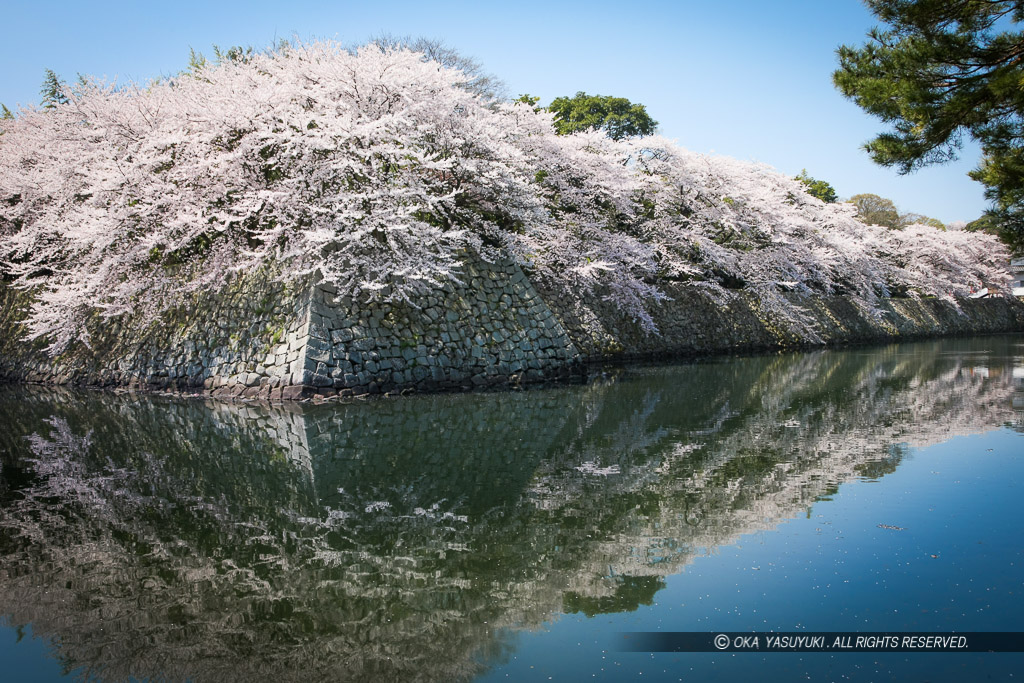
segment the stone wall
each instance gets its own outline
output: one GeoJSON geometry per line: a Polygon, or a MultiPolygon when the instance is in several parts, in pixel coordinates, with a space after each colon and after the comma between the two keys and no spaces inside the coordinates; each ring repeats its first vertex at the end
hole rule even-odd
{"type": "Polygon", "coordinates": [[[394,304],[356,302],[324,284],[283,284],[269,270],[234,278],[224,290],[195,297],[189,304],[170,311],[156,323],[143,328],[123,319],[89,321],[90,346],[80,344],[56,358],[49,358],[42,342],[23,343],[25,311],[31,300],[28,294],[0,286],[0,380],[206,391],[219,396],[278,399],[337,394],[355,395],[416,389],[428,391],[544,381],[580,372],[582,359],[562,325],[517,265],[469,260],[457,280],[413,301],[394,304]]]}
{"type": "Polygon", "coordinates": [[[405,304],[364,304],[347,297],[337,298],[335,289],[322,285],[313,286],[306,337],[306,358],[301,377],[294,377],[295,383],[343,393],[379,393],[414,387],[430,391],[501,384],[533,382],[566,376],[580,362],[579,354],[562,325],[518,266],[510,263],[488,264],[480,260],[466,263],[458,281],[449,281],[432,293],[405,304]]]}
{"type": "Polygon", "coordinates": [[[292,384],[291,368],[301,366],[305,352],[303,332],[308,323],[309,291],[280,282],[269,269],[234,278],[221,291],[198,294],[188,303],[165,313],[159,320],[146,326],[130,319],[92,317],[87,324],[90,344],[78,343],[53,359],[45,351],[46,342],[23,343],[25,329],[22,322],[31,299],[28,294],[0,285],[0,378],[17,381],[64,384],[107,385],[185,390],[229,387],[252,394],[264,388],[282,388],[292,384]]]}
{"type": "Polygon", "coordinates": [[[713,293],[698,286],[672,283],[662,286],[669,298],[655,306],[652,315],[659,332],[650,334],[599,295],[582,296],[550,282],[538,282],[539,291],[566,328],[570,338],[586,360],[638,359],[850,344],[953,335],[1024,331],[1024,304],[1015,299],[993,298],[952,302],[931,298],[895,298],[881,301],[878,312],[870,312],[847,296],[805,296],[794,293],[780,293],[779,303],[789,313],[785,317],[767,310],[755,294],[745,290],[713,293]]]}
{"type": "Polygon", "coordinates": [[[270,269],[235,277],[221,291],[202,293],[145,328],[129,319],[92,319],[89,324],[91,346],[80,344],[54,359],[45,354],[43,342],[24,343],[22,321],[31,296],[0,284],[0,380],[203,391],[220,396],[271,399],[457,389],[539,382],[581,374],[588,362],[856,343],[920,337],[1024,330],[1024,303],[1009,299],[964,300],[956,304],[936,299],[889,299],[874,314],[843,296],[811,297],[785,293],[771,313],[754,294],[743,290],[714,294],[698,286],[670,283],[663,288],[670,297],[656,306],[653,314],[659,333],[648,333],[597,293],[585,294],[526,274],[518,265],[470,258],[457,278],[412,301],[393,304],[355,301],[322,284],[281,282],[270,269]]]}

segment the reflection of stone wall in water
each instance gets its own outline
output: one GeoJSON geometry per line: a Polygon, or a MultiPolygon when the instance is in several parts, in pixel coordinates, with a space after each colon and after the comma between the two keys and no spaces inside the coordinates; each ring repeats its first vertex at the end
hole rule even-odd
{"type": "Polygon", "coordinates": [[[414,388],[428,391],[541,381],[579,373],[579,363],[613,358],[656,357],[1024,329],[1024,305],[1012,299],[964,300],[957,305],[936,299],[892,299],[881,301],[878,315],[870,314],[844,296],[808,297],[779,293],[787,317],[769,313],[757,296],[744,291],[710,294],[697,286],[666,283],[669,299],[655,306],[653,316],[661,333],[647,333],[605,300],[600,292],[583,293],[545,282],[533,282],[519,266],[509,263],[492,264],[468,258],[459,277],[408,304],[380,304],[335,297],[329,288],[279,282],[268,270],[237,277],[220,292],[207,292],[141,330],[129,318],[93,319],[90,326],[91,346],[80,344],[53,360],[41,351],[46,343],[22,344],[24,315],[31,297],[0,285],[0,378],[43,383],[107,384],[205,390],[215,394],[280,399],[313,395],[380,393],[414,388]]]}
{"type": "Polygon", "coordinates": [[[103,667],[110,678],[158,676],[197,680],[457,680],[469,677],[506,650],[502,627],[536,627],[559,611],[629,610],[650,599],[666,577],[703,552],[798,514],[852,476],[882,476],[896,466],[905,446],[1013,420],[1011,370],[990,362],[985,374],[946,350],[957,350],[949,342],[862,352],[789,355],[633,371],[583,386],[531,392],[413,398],[407,401],[337,406],[243,406],[210,401],[126,400],[106,393],[87,397],[59,390],[7,388],[0,395],[0,422],[11,427],[0,438],[5,489],[0,490],[0,611],[62,640],[61,655],[69,664],[103,667]]]}

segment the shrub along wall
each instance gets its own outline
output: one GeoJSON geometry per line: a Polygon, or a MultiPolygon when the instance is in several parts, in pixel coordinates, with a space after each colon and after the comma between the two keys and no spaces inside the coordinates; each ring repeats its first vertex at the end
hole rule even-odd
{"type": "Polygon", "coordinates": [[[458,278],[411,302],[397,304],[367,303],[341,297],[327,285],[282,283],[268,270],[237,277],[220,292],[206,293],[143,329],[126,319],[92,320],[90,327],[91,346],[78,345],[54,359],[46,355],[43,342],[25,343],[21,321],[31,296],[0,285],[0,378],[10,381],[206,391],[215,395],[276,399],[418,390],[432,391],[545,381],[581,373],[586,362],[865,342],[917,337],[1024,330],[1024,303],[1007,299],[963,300],[957,305],[938,299],[891,299],[883,303],[880,316],[871,314],[844,296],[810,297],[784,293],[791,315],[784,318],[764,312],[756,296],[744,290],[713,298],[699,287],[673,283],[665,288],[670,298],[657,306],[653,316],[661,333],[649,335],[596,292],[589,295],[530,279],[518,265],[470,259],[458,278]]]}

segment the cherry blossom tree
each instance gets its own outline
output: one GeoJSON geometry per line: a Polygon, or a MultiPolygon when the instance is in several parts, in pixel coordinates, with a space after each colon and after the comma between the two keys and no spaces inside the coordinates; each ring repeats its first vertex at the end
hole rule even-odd
{"type": "Polygon", "coordinates": [[[143,324],[200,291],[223,286],[232,274],[270,266],[286,281],[313,276],[335,285],[343,296],[414,302],[417,296],[458,275],[468,252],[489,260],[512,259],[526,269],[575,291],[599,292],[653,333],[651,309],[668,281],[688,281],[718,296],[743,288],[783,315],[793,311],[780,292],[848,294],[870,310],[895,291],[952,298],[980,285],[1005,287],[1004,250],[988,235],[944,232],[921,225],[897,233],[860,223],[848,206],[824,203],[806,193],[800,183],[763,166],[689,152],[660,137],[615,141],[598,132],[556,136],[552,115],[520,103],[494,102],[465,88],[468,76],[408,50],[370,45],[353,52],[331,41],[287,45],[242,59],[199,64],[175,79],[145,86],[87,82],[63,93],[67,100],[47,110],[25,109],[0,122],[0,266],[6,279],[36,294],[28,322],[31,337],[44,337],[55,354],[74,341],[88,343],[84,323],[91,315],[130,316],[143,324]]]}

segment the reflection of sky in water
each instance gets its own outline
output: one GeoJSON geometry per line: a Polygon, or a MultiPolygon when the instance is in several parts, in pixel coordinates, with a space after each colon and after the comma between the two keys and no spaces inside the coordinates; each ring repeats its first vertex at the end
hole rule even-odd
{"type": "Polygon", "coordinates": [[[555,617],[539,631],[518,635],[515,656],[480,680],[631,680],[642,671],[642,680],[836,680],[915,680],[948,681],[1012,679],[1024,662],[1021,654],[788,654],[634,653],[617,651],[617,633],[633,631],[907,631],[952,632],[1023,630],[1024,529],[1016,515],[1024,483],[1024,436],[1015,430],[1002,429],[909,451],[896,471],[880,479],[858,479],[840,485],[838,493],[809,507],[805,513],[766,531],[743,535],[667,578],[652,602],[632,612],[589,616],[579,613],[555,617]]]}
{"type": "MultiPolygon", "coordinates": [[[[0,612],[12,615],[0,645],[3,661],[38,660],[32,638],[13,646],[15,626],[61,639],[60,654],[70,669],[90,666],[110,677],[163,675],[197,680],[296,679],[450,680],[481,675],[522,680],[595,673],[616,681],[653,662],[672,680],[723,658],[607,653],[617,630],[814,629],[998,630],[1020,628],[1020,532],[1007,512],[1020,494],[1021,345],[1012,338],[991,337],[854,350],[716,360],[688,365],[610,371],[591,384],[516,393],[434,396],[330,406],[227,404],[0,387],[0,573],[0,612]]],[[[830,663],[781,655],[727,664],[736,676],[754,675],[746,666],[783,667],[780,674],[848,672],[856,659],[830,663]]]]}

